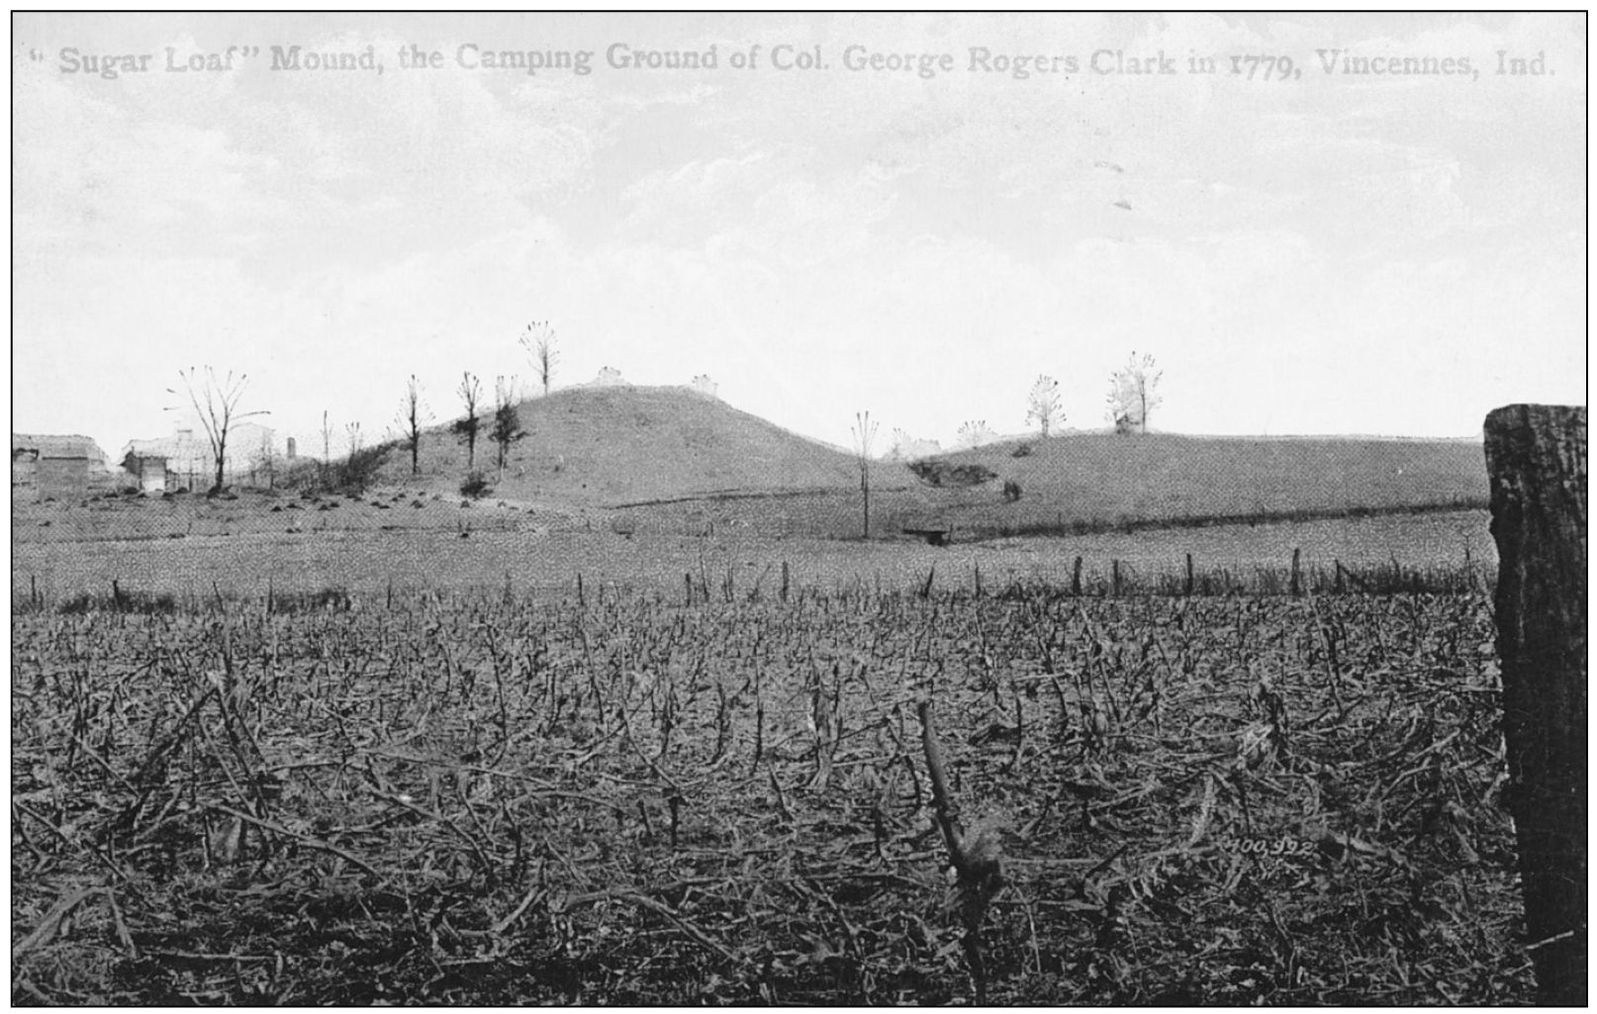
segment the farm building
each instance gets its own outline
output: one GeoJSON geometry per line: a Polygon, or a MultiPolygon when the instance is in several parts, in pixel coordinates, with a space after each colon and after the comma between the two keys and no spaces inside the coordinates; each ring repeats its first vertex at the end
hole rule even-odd
{"type": "Polygon", "coordinates": [[[136,475],[140,474],[129,464],[157,458],[163,460],[163,488],[197,489],[208,485],[208,477],[211,471],[209,444],[202,434],[196,439],[195,430],[184,428],[167,437],[131,440],[123,449],[122,462],[124,468],[136,475]]]}
{"type": "Polygon", "coordinates": [[[37,501],[83,498],[92,490],[110,486],[112,477],[103,453],[91,438],[77,435],[46,435],[13,433],[12,438],[12,500],[37,501]]]}
{"type": "Polygon", "coordinates": [[[140,490],[147,493],[164,493],[167,489],[167,460],[165,456],[130,452],[123,457],[122,468],[134,477],[140,490]]]}
{"type": "MultiPolygon", "coordinates": [[[[184,427],[165,437],[131,440],[123,449],[123,468],[134,471],[127,463],[130,457],[139,460],[164,458],[165,488],[201,491],[208,489],[214,480],[215,465],[209,438],[202,428],[184,427]]],[[[239,422],[230,427],[227,440],[225,471],[228,482],[255,482],[258,464],[283,455],[279,437],[274,430],[251,422],[239,422]]]]}

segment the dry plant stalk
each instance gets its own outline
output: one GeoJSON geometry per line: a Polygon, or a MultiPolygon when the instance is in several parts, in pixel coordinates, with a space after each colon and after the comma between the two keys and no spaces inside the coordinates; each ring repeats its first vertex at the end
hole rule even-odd
{"type": "Polygon", "coordinates": [[[928,770],[932,784],[935,813],[957,875],[956,902],[966,933],[963,941],[975,985],[977,1006],[987,1003],[985,964],[981,952],[980,927],[991,901],[1004,885],[997,833],[988,828],[966,837],[960,824],[958,807],[948,787],[942,749],[934,728],[929,701],[920,701],[918,706],[928,770]]]}

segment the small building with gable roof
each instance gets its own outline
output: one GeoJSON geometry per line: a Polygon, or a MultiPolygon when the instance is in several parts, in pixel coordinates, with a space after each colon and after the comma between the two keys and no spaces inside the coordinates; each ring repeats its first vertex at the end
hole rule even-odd
{"type": "Polygon", "coordinates": [[[12,500],[35,501],[81,499],[93,488],[110,485],[112,476],[103,452],[92,439],[79,435],[57,435],[12,433],[12,500]]]}

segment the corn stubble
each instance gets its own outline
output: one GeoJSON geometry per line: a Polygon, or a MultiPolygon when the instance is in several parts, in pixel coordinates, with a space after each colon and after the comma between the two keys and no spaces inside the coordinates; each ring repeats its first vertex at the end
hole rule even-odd
{"type": "Polygon", "coordinates": [[[1046,588],[817,591],[796,587],[785,603],[726,593],[673,602],[588,587],[580,601],[534,602],[510,594],[337,597],[292,613],[234,601],[142,614],[99,609],[13,616],[13,1001],[19,1003],[939,1003],[1512,1003],[1531,997],[1503,780],[1497,672],[1487,605],[1479,595],[1074,599],[1046,588]]]}

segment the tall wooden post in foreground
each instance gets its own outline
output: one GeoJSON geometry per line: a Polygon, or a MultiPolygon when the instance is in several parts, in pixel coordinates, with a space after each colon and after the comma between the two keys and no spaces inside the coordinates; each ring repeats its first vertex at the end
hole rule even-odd
{"type": "Polygon", "coordinates": [[[1485,423],[1485,450],[1491,483],[1492,530],[1499,551],[1500,567],[1495,603],[1503,687],[1504,727],[1511,780],[1508,805],[1516,821],[1530,955],[1535,965],[1539,1003],[1584,1006],[1587,1000],[1586,853],[1587,673],[1586,408],[1514,404],[1491,412],[1485,423]]]}

